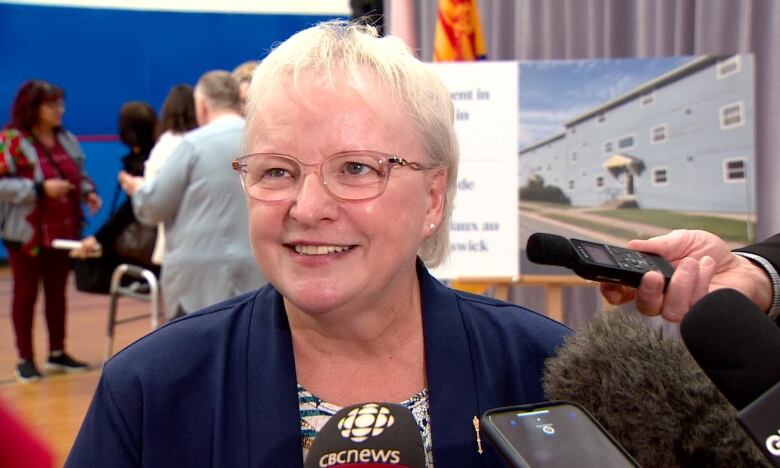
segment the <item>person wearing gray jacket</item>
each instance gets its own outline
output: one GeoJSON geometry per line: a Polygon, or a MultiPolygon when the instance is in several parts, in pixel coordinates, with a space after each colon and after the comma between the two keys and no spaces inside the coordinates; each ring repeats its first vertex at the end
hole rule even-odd
{"type": "Polygon", "coordinates": [[[212,71],[202,75],[195,88],[196,115],[200,127],[187,134],[155,176],[148,180],[120,173],[120,183],[132,198],[135,215],[143,223],[153,225],[162,222],[165,226],[166,247],[161,278],[167,318],[173,318],[260,287],[266,282],[255,263],[249,242],[246,202],[238,180],[231,169],[231,160],[239,154],[245,122],[240,113],[240,102],[237,83],[227,71],[212,71]]]}

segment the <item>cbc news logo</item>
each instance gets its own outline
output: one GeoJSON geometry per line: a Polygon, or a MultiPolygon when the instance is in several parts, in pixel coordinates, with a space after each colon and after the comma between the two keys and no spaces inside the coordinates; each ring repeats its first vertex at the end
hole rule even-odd
{"type": "Polygon", "coordinates": [[[359,443],[367,440],[369,436],[374,437],[379,435],[387,428],[393,425],[394,419],[389,409],[374,403],[368,403],[350,410],[346,416],[339,420],[338,427],[343,438],[347,438],[355,442],[359,443]]]}
{"type": "MultiPolygon", "coordinates": [[[[780,457],[780,435],[774,434],[767,438],[765,443],[767,449],[772,456],[780,457]]],[[[780,430],[778,430],[778,434],[780,434],[780,430]]]]}

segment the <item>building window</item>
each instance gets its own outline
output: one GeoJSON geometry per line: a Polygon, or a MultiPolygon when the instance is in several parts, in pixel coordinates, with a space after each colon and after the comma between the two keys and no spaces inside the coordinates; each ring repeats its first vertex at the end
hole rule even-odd
{"type": "Polygon", "coordinates": [[[624,150],[633,148],[635,144],[635,139],[634,135],[628,135],[618,139],[617,146],[619,150],[624,150]]]}
{"type": "Polygon", "coordinates": [[[729,129],[744,126],[744,107],[742,102],[739,102],[727,105],[720,108],[720,123],[721,129],[729,129]]]}
{"type": "Polygon", "coordinates": [[[647,107],[652,105],[655,101],[655,93],[656,92],[652,91],[650,92],[645,94],[641,96],[640,95],[639,101],[640,107],[647,107]]]}
{"type": "Polygon", "coordinates": [[[727,182],[743,182],[746,178],[746,171],[745,158],[733,158],[724,160],[724,180],[727,182]]]}
{"type": "Polygon", "coordinates": [[[603,150],[604,154],[608,154],[613,152],[613,143],[610,139],[609,141],[605,141],[603,144],[603,150]]]}
{"type": "Polygon", "coordinates": [[[729,59],[719,62],[716,67],[716,75],[717,79],[721,79],[740,72],[741,70],[741,65],[740,58],[737,54],[729,59]]]}
{"type": "Polygon", "coordinates": [[[660,167],[658,168],[654,168],[652,172],[652,183],[654,186],[661,185],[668,185],[668,169],[664,167],[660,167]]]}
{"type": "Polygon", "coordinates": [[[668,138],[668,125],[664,124],[652,128],[651,133],[651,144],[657,144],[666,142],[668,138]]]}
{"type": "Polygon", "coordinates": [[[604,177],[602,176],[596,176],[595,179],[595,187],[598,188],[602,188],[604,185],[604,177]]]}
{"type": "Polygon", "coordinates": [[[575,182],[574,179],[569,179],[568,182],[568,188],[569,190],[573,190],[575,186],[575,182]]]}
{"type": "Polygon", "coordinates": [[[577,158],[578,156],[576,151],[572,151],[570,154],[569,160],[571,164],[576,164],[577,162],[577,158]]]}

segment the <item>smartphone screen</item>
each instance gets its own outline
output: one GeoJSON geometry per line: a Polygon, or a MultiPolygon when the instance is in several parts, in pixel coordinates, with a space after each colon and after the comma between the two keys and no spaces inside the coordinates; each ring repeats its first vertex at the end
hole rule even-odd
{"type": "Polygon", "coordinates": [[[489,423],[494,430],[493,437],[501,437],[504,443],[496,444],[515,453],[504,453],[508,458],[517,461],[516,466],[571,467],[633,467],[637,466],[586,412],[578,406],[570,404],[557,404],[553,406],[542,406],[528,409],[516,408],[488,414],[489,423]]]}

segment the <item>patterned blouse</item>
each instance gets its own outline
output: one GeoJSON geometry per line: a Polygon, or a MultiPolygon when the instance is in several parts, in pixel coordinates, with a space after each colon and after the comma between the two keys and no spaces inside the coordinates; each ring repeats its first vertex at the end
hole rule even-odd
{"type": "MultiPolygon", "coordinates": [[[[300,383],[297,387],[298,393],[299,409],[301,420],[301,431],[303,454],[305,459],[312,444],[318,433],[330,418],[342,408],[324,401],[308,392],[300,383]]],[[[411,411],[420,431],[426,456],[426,468],[433,468],[431,436],[429,418],[428,388],[426,388],[399,404],[411,411]]]]}

